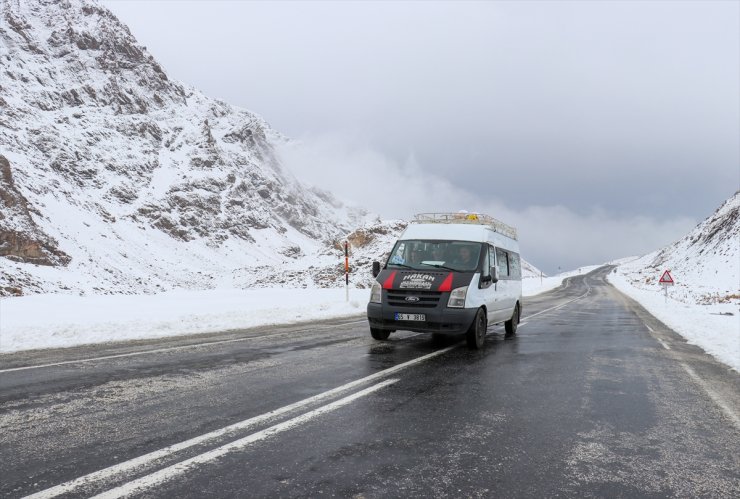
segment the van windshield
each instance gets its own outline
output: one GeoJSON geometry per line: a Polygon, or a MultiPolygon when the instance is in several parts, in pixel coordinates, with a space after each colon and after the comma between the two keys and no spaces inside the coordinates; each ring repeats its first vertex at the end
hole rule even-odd
{"type": "Polygon", "coordinates": [[[473,271],[477,269],[482,246],[481,242],[461,241],[421,240],[399,240],[395,245],[390,255],[387,266],[391,268],[409,268],[417,270],[429,270],[435,268],[442,268],[455,271],[473,271]]]}

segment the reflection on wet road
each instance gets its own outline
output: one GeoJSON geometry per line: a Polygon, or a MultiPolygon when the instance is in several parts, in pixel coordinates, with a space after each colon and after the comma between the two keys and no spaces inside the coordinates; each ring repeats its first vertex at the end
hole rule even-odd
{"type": "Polygon", "coordinates": [[[563,288],[525,300],[523,323],[516,337],[505,341],[502,326],[491,326],[483,350],[469,351],[461,341],[397,331],[385,343],[371,340],[365,320],[345,320],[159,341],[3,356],[0,361],[1,494],[5,497],[69,495],[73,496],[240,497],[332,495],[366,497],[411,496],[679,496],[740,497],[740,427],[738,420],[740,377],[683,340],[603,281],[609,267],[570,279],[563,288]]]}

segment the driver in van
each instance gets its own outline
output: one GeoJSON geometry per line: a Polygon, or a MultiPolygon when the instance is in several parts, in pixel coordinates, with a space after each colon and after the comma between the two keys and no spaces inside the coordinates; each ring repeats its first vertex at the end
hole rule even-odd
{"type": "Polygon", "coordinates": [[[414,264],[419,264],[423,261],[423,256],[421,250],[417,249],[414,249],[410,254],[410,256],[409,263],[414,264]]]}
{"type": "Polygon", "coordinates": [[[445,260],[444,255],[444,249],[441,245],[437,245],[432,248],[432,260],[437,261],[443,261],[445,260]]]}
{"type": "Polygon", "coordinates": [[[413,265],[417,265],[421,263],[424,259],[424,252],[421,245],[415,245],[410,248],[411,250],[409,253],[409,259],[408,263],[413,265]]]}
{"type": "Polygon", "coordinates": [[[472,252],[469,246],[460,246],[456,260],[456,264],[466,269],[472,269],[475,265],[472,256],[472,252]]]}

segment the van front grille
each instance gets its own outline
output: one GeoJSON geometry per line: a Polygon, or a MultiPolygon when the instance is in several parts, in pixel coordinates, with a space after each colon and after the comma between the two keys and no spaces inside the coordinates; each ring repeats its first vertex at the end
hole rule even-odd
{"type": "Polygon", "coordinates": [[[434,291],[408,290],[387,290],[387,301],[388,305],[395,307],[437,308],[442,292],[434,291]],[[414,297],[418,300],[407,300],[408,297],[414,297]]]}

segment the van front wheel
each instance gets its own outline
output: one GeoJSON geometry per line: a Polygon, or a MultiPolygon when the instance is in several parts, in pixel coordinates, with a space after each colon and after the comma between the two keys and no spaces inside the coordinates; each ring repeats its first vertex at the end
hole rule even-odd
{"type": "Polygon", "coordinates": [[[487,329],[487,317],[483,308],[479,308],[477,312],[474,320],[470,327],[466,333],[466,339],[468,347],[472,349],[478,349],[482,348],[485,342],[485,337],[487,329]]]}
{"type": "Polygon", "coordinates": [[[374,339],[379,340],[387,340],[391,332],[391,331],[374,328],[370,328],[371,335],[374,339]]]}
{"type": "Polygon", "coordinates": [[[515,335],[519,323],[520,317],[520,307],[518,303],[516,305],[511,319],[505,322],[505,337],[509,338],[515,335]]]}

